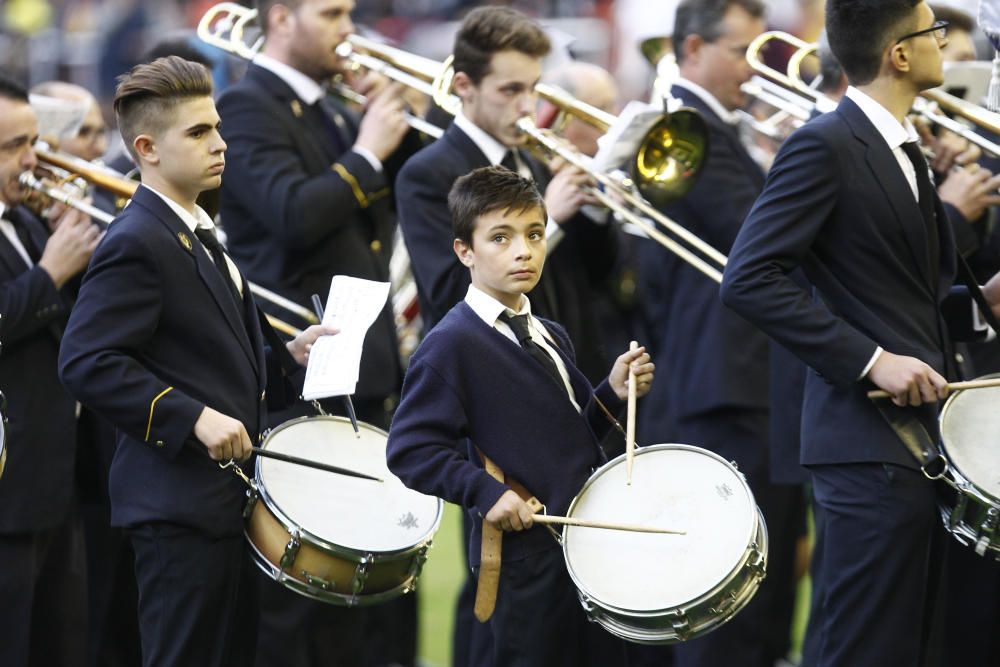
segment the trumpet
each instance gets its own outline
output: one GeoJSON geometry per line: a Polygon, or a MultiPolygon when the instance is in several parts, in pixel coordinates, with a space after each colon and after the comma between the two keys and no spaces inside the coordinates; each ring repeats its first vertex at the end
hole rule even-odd
{"type": "MultiPolygon", "coordinates": [[[[529,117],[518,121],[518,128],[529,137],[529,148],[557,155],[594,178],[600,186],[590,188],[590,193],[621,218],[633,222],[647,231],[650,236],[713,280],[720,282],[725,256],[655,209],[639,192],[667,199],[683,195],[692,185],[703,163],[707,144],[707,128],[699,115],[691,110],[681,109],[663,117],[646,132],[631,166],[635,179],[600,173],[577,151],[551,133],[537,128],[529,117]],[[656,225],[667,228],[675,237],[664,234],[656,225]]],[[[454,115],[461,107],[461,101],[450,91],[454,73],[450,58],[443,63],[420,57],[352,34],[337,50],[340,54],[358,65],[381,73],[391,79],[429,94],[438,106],[454,115]]],[[[212,7],[199,22],[198,36],[208,43],[242,57],[252,57],[263,45],[260,36],[247,44],[247,32],[257,13],[234,3],[226,2],[212,7]]],[[[535,90],[538,95],[559,108],[562,113],[572,115],[606,132],[616,121],[616,117],[579,101],[557,87],[538,84],[535,90]]]]}
{"type": "MultiPolygon", "coordinates": [[[[748,48],[746,57],[750,66],[766,80],[770,80],[805,100],[803,107],[810,110],[815,109],[822,113],[836,108],[836,104],[831,98],[816,90],[804,81],[801,72],[801,66],[804,59],[816,51],[818,45],[781,31],[768,31],[757,37],[748,48]],[[772,41],[783,42],[795,48],[785,72],[781,72],[767,65],[761,56],[764,47],[772,41]]],[[[992,155],[1000,157],[1000,145],[987,139],[960,122],[939,111],[938,108],[960,117],[973,124],[1000,135],[1000,115],[948,93],[940,89],[922,91],[915,102],[912,111],[930,122],[954,133],[992,155]]]]}
{"type": "MultiPolygon", "coordinates": [[[[107,168],[95,166],[91,163],[72,156],[40,149],[35,151],[40,163],[67,172],[72,179],[80,178],[87,182],[107,189],[119,197],[131,198],[139,184],[107,168]]],[[[53,184],[39,178],[28,170],[19,175],[19,181],[23,188],[86,214],[96,224],[106,230],[116,217],[94,206],[65,184],[53,184]]],[[[296,303],[260,286],[248,281],[249,290],[257,297],[270,302],[296,315],[309,324],[317,324],[319,320],[314,313],[296,303]]],[[[268,315],[268,320],[276,330],[293,337],[301,333],[300,329],[279,318],[268,315]]]]}

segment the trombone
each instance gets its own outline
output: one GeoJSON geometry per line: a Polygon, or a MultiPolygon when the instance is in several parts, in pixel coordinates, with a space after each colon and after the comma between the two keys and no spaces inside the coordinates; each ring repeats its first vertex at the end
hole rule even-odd
{"type": "MultiPolygon", "coordinates": [[[[691,110],[682,109],[660,119],[645,135],[632,164],[636,179],[600,173],[576,150],[550,132],[539,129],[530,118],[523,118],[516,124],[528,137],[530,146],[557,155],[594,178],[600,186],[588,188],[589,193],[621,218],[640,226],[655,240],[716,282],[720,282],[727,257],[654,208],[636,189],[662,194],[664,198],[681,196],[692,186],[706,154],[707,130],[701,117],[691,110]],[[664,234],[657,225],[667,228],[676,238],[664,234]]],[[[351,34],[337,52],[355,65],[380,72],[389,78],[429,94],[437,105],[452,115],[458,112],[462,102],[450,91],[454,72],[449,60],[441,63],[412,54],[351,34]]],[[[211,8],[199,23],[198,34],[201,39],[229,53],[250,59],[261,48],[263,38],[257,37],[249,46],[245,40],[248,28],[257,15],[255,11],[231,2],[224,2],[211,8]]],[[[561,109],[562,113],[572,115],[606,132],[618,118],[578,100],[556,87],[538,83],[535,90],[539,96],[561,109]]]]}
{"type": "MultiPolygon", "coordinates": [[[[120,198],[131,199],[139,184],[108,168],[94,165],[77,157],[41,148],[34,151],[42,167],[65,175],[65,181],[79,178],[94,185],[108,190],[120,198]]],[[[106,231],[116,217],[94,206],[62,183],[53,184],[37,177],[29,170],[19,175],[19,183],[26,189],[84,213],[106,231]]],[[[260,286],[248,281],[249,290],[256,296],[291,312],[310,324],[317,324],[319,320],[314,313],[296,303],[260,286]]],[[[278,318],[267,315],[268,320],[276,330],[293,337],[301,333],[300,329],[278,318]]]]}

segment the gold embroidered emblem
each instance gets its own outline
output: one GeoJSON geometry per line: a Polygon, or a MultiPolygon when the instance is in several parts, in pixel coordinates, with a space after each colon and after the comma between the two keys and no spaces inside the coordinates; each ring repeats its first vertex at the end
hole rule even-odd
{"type": "Polygon", "coordinates": [[[193,248],[192,242],[188,235],[183,232],[178,232],[177,234],[178,238],[185,249],[190,252],[193,248]]]}
{"type": "Polygon", "coordinates": [[[300,118],[303,116],[303,112],[302,107],[298,99],[294,99],[290,101],[290,107],[293,114],[296,118],[300,118]]]}

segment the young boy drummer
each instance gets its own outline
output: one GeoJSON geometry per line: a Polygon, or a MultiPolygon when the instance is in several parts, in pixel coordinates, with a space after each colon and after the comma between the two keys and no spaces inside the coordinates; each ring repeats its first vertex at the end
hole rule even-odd
{"type": "Polygon", "coordinates": [[[466,295],[427,336],[411,360],[388,440],[388,467],[411,488],[462,505],[475,515],[470,561],[479,578],[476,611],[481,620],[490,612],[492,572],[480,571],[482,534],[502,530],[501,563],[490,627],[494,642],[494,665],[584,666],[593,655],[614,652],[623,660],[624,647],[595,624],[588,623],[554,538],[544,526],[534,526],[527,499],[534,496],[553,514],[563,514],[595,468],[605,461],[598,442],[611,426],[611,414],[623,408],[630,365],[637,373],[638,395],[648,393],[655,369],[643,348],[618,356],[608,378],[594,390],[574,365],[572,348],[562,326],[533,316],[526,296],[539,280],[546,254],[544,201],[532,182],[502,167],[480,168],[458,179],[449,194],[457,257],[470,271],[472,283],[466,295]]]}
{"type": "MultiPolygon", "coordinates": [[[[251,565],[242,536],[246,485],[215,462],[247,459],[266,421],[266,404],[286,394],[283,371],[294,363],[275,363],[282,345],[259,316],[245,280],[215,239],[212,221],[194,202],[201,191],[219,187],[226,145],[220,137],[210,75],[203,66],[173,56],[136,67],[119,81],[114,106],[124,142],[142,172],[142,184],[121,216],[112,225],[91,260],[59,351],[62,381],[80,401],[118,427],[119,438],[109,480],[113,525],[128,528],[135,549],[143,662],[147,665],[252,665],[256,623],[251,565]]],[[[296,362],[304,364],[312,343],[320,335],[336,331],[313,326],[286,346],[296,362]]]]}

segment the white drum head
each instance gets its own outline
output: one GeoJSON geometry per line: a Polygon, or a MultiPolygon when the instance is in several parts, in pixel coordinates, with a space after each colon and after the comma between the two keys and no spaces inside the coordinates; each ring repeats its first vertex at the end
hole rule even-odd
{"type": "Polygon", "coordinates": [[[947,457],[952,465],[981,491],[996,500],[1000,500],[1000,387],[962,390],[949,398],[940,416],[941,437],[947,457]]]}
{"type": "Polygon", "coordinates": [[[726,580],[744,558],[757,528],[757,508],[745,480],[728,464],[711,452],[684,445],[656,445],[636,451],[631,486],[627,485],[625,456],[618,457],[597,471],[575,500],[570,512],[574,518],[637,524],[686,531],[687,535],[666,535],[570,527],[564,532],[564,551],[571,576],[582,593],[604,605],[634,612],[651,612],[677,607],[698,599],[726,580]]]}
{"type": "Polygon", "coordinates": [[[382,483],[350,477],[262,457],[257,459],[257,477],[268,502],[289,523],[331,545],[358,551],[388,553],[405,550],[419,544],[434,532],[440,519],[443,504],[439,499],[410,490],[388,470],[386,462],[386,433],[369,425],[359,422],[361,438],[357,438],[349,420],[337,417],[307,417],[286,422],[272,431],[263,444],[265,449],[350,469],[383,479],[382,483]]]}

